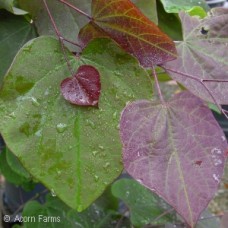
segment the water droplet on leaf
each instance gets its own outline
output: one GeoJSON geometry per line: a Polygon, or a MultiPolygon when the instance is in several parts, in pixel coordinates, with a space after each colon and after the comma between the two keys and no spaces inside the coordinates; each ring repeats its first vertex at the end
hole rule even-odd
{"type": "Polygon", "coordinates": [[[108,162],[107,161],[103,167],[103,168],[107,170],[110,166],[110,163],[108,162]]]}
{"type": "Polygon", "coordinates": [[[56,193],[55,193],[54,189],[51,189],[51,193],[52,197],[56,197],[56,193]]]}
{"type": "Polygon", "coordinates": [[[83,209],[82,205],[79,204],[77,208],[78,212],[81,212],[83,209]]]}
{"type": "Polygon", "coordinates": [[[99,152],[95,150],[96,151],[92,151],[93,156],[95,157],[99,152]]]}
{"type": "Polygon", "coordinates": [[[40,104],[35,97],[31,97],[32,102],[33,106],[38,107],[40,106],[40,104]]]}
{"type": "Polygon", "coordinates": [[[99,178],[100,177],[96,175],[94,176],[95,182],[98,182],[99,178]]]}
{"type": "Polygon", "coordinates": [[[104,147],[101,145],[98,146],[100,150],[104,150],[104,147]]]}
{"type": "Polygon", "coordinates": [[[59,133],[63,133],[67,128],[67,125],[63,123],[58,123],[60,124],[57,124],[56,128],[59,133]]]}
{"type": "Polygon", "coordinates": [[[219,175],[215,174],[213,174],[213,178],[218,184],[220,180],[219,179],[219,175]]]}
{"type": "Polygon", "coordinates": [[[113,120],[116,120],[117,118],[117,111],[114,112],[112,118],[113,116],[113,120]]]}

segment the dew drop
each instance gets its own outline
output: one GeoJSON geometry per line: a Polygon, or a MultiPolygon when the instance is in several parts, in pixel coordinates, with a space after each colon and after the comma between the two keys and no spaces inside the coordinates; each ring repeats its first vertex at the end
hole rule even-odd
{"type": "Polygon", "coordinates": [[[226,137],[225,136],[221,136],[222,141],[225,142],[226,141],[226,137]]]}
{"type": "Polygon", "coordinates": [[[93,156],[95,157],[99,152],[95,150],[96,151],[92,151],[93,156]]]}
{"type": "Polygon", "coordinates": [[[45,96],[48,96],[49,94],[49,90],[48,87],[44,93],[45,96]]]}
{"type": "Polygon", "coordinates": [[[15,112],[13,112],[9,114],[9,117],[15,119],[16,117],[16,116],[15,112]]]}
{"type": "Polygon", "coordinates": [[[101,145],[98,146],[100,150],[104,150],[104,147],[101,145]]]}
{"type": "Polygon", "coordinates": [[[99,180],[99,176],[95,175],[94,176],[95,182],[98,182],[99,180]]]}
{"type": "Polygon", "coordinates": [[[40,105],[40,104],[35,97],[31,97],[32,101],[32,105],[36,107],[39,107],[40,105]]]}
{"type": "Polygon", "coordinates": [[[51,193],[52,197],[56,197],[56,193],[55,193],[54,189],[51,189],[51,193]]]}
{"type": "Polygon", "coordinates": [[[117,118],[117,111],[114,112],[112,118],[113,116],[113,120],[116,120],[117,118]]]}
{"type": "Polygon", "coordinates": [[[40,130],[35,133],[35,134],[37,137],[41,137],[42,135],[42,129],[40,129],[40,130]]]}
{"type": "Polygon", "coordinates": [[[135,180],[141,184],[143,183],[142,179],[137,179],[135,180]]]}
{"type": "Polygon", "coordinates": [[[213,148],[211,151],[212,154],[222,154],[221,150],[218,148],[213,148]]]}
{"type": "Polygon", "coordinates": [[[213,174],[213,178],[218,184],[219,182],[219,175],[213,174]]]}
{"type": "Polygon", "coordinates": [[[60,124],[57,124],[56,128],[58,132],[58,133],[62,133],[67,129],[67,125],[62,123],[58,123],[60,124]]]}
{"type": "Polygon", "coordinates": [[[79,204],[77,208],[77,211],[80,212],[84,209],[83,208],[82,205],[79,204]]]}
{"type": "Polygon", "coordinates": [[[115,97],[116,100],[120,100],[120,96],[119,98],[118,94],[116,94],[115,97]]]}
{"type": "Polygon", "coordinates": [[[95,129],[96,127],[93,121],[87,119],[86,121],[86,125],[90,126],[92,129],[95,129]]]}
{"type": "Polygon", "coordinates": [[[103,167],[103,168],[107,170],[110,166],[110,163],[108,162],[107,161],[103,167]]]}

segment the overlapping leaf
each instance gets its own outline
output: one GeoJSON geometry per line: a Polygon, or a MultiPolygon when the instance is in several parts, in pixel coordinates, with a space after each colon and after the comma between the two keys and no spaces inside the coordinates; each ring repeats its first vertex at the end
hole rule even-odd
{"type": "Polygon", "coordinates": [[[213,197],[222,176],[225,162],[225,152],[228,146],[223,132],[214,118],[210,110],[204,105],[200,99],[188,92],[184,92],[175,96],[172,100],[165,104],[144,100],[134,102],[128,105],[122,113],[120,125],[121,137],[123,145],[123,159],[125,168],[131,176],[150,189],[164,198],[186,221],[192,228],[202,212],[213,197]]]}
{"type": "Polygon", "coordinates": [[[0,131],[9,148],[19,159],[23,165],[35,178],[57,194],[64,202],[80,211],[89,206],[122,171],[121,154],[121,145],[118,126],[120,113],[127,102],[135,99],[150,98],[152,84],[148,73],[139,66],[137,61],[108,39],[94,40],[84,51],[79,59],[75,58],[71,53],[67,53],[73,69],[77,70],[80,65],[91,65],[97,68],[100,74],[102,88],[99,103],[99,108],[74,106],[64,99],[59,88],[61,81],[70,74],[58,41],[49,37],[39,37],[29,43],[18,53],[10,70],[5,78],[0,95],[0,131]],[[143,87],[143,90],[139,90],[139,85],[143,87]]]}
{"type": "Polygon", "coordinates": [[[184,13],[180,13],[180,17],[182,21],[184,36],[184,41],[180,42],[176,45],[178,52],[178,59],[165,63],[163,67],[170,69],[168,71],[173,79],[179,82],[196,95],[205,100],[215,103],[215,99],[220,104],[228,104],[228,57],[228,9],[214,9],[211,15],[204,19],[200,19],[196,17],[191,17],[184,13]],[[177,73],[173,72],[172,70],[179,72],[177,73]],[[204,80],[212,80],[210,81],[202,81],[204,80]]]}
{"type": "Polygon", "coordinates": [[[11,14],[2,10],[0,12],[0,60],[0,84],[2,83],[2,79],[9,67],[14,57],[19,49],[29,40],[37,36],[34,28],[32,24],[30,24],[27,20],[22,17],[19,17],[11,14]]]}
{"type": "Polygon", "coordinates": [[[196,6],[201,7],[208,12],[209,8],[205,0],[189,0],[185,1],[181,0],[161,0],[161,1],[164,6],[165,10],[169,13],[177,13],[181,11],[185,11],[189,10],[194,7],[196,6]]]}
{"type": "MultiPolygon", "coordinates": [[[[86,30],[89,33],[87,26],[94,27],[92,29],[93,36],[89,35],[91,39],[97,36],[104,36],[104,34],[116,41],[123,49],[137,58],[143,67],[152,67],[153,65],[160,64],[173,59],[176,58],[176,50],[173,41],[165,34],[152,22],[140,12],[136,6],[128,0],[115,1],[101,0],[92,0],[92,14],[93,20],[82,30],[86,30]],[[99,34],[98,30],[101,30],[101,34],[99,34]]],[[[90,39],[83,32],[83,36],[78,35],[80,40],[84,47],[90,39]],[[84,39],[85,36],[87,39],[84,39]]]]}
{"type": "Polygon", "coordinates": [[[0,0],[0,9],[3,9],[1,8],[5,9],[10,12],[16,15],[22,15],[27,14],[27,12],[23,10],[16,7],[15,6],[15,1],[13,0],[0,0]]]}
{"type": "Polygon", "coordinates": [[[112,191],[113,195],[121,199],[126,204],[130,211],[130,218],[133,225],[137,227],[141,227],[148,224],[152,225],[163,224],[168,222],[172,222],[176,219],[172,214],[168,214],[163,216],[159,218],[162,214],[168,210],[170,210],[170,206],[165,203],[162,199],[134,180],[130,179],[121,179],[117,181],[112,185],[112,191]]]}

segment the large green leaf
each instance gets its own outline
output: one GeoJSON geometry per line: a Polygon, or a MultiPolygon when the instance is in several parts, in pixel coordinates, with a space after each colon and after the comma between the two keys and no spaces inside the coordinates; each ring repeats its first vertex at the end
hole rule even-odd
{"type": "Polygon", "coordinates": [[[2,10],[0,12],[0,60],[1,58],[0,65],[0,85],[4,75],[9,67],[13,59],[17,52],[27,41],[36,36],[35,30],[34,30],[33,26],[22,17],[15,16],[2,10]]]}
{"type": "Polygon", "coordinates": [[[101,93],[99,103],[99,108],[89,108],[74,106],[68,103],[62,96],[60,92],[60,82],[70,75],[58,41],[50,37],[40,37],[26,44],[18,54],[4,82],[0,95],[0,130],[7,145],[10,149],[19,159],[27,170],[37,179],[50,189],[54,190],[59,197],[70,206],[80,211],[84,209],[102,193],[108,184],[112,182],[122,171],[121,154],[121,146],[118,127],[119,117],[121,111],[127,102],[136,99],[151,97],[152,83],[148,73],[140,67],[135,59],[124,52],[116,45],[107,39],[95,40],[89,44],[79,59],[70,54],[69,58],[75,70],[82,64],[91,64],[99,70],[101,77],[101,93]]]}

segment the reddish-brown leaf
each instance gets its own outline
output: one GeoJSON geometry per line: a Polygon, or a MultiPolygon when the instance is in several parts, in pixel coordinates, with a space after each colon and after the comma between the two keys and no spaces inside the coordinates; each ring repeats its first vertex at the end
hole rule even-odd
{"type": "Polygon", "coordinates": [[[145,16],[141,12],[130,0],[92,0],[92,13],[93,21],[90,22],[89,26],[83,29],[84,31],[79,34],[79,41],[85,46],[92,38],[108,36],[114,40],[125,50],[137,58],[143,67],[150,67],[154,65],[163,63],[172,60],[176,58],[176,49],[172,40],[165,34],[151,21],[145,16]]]}
{"type": "Polygon", "coordinates": [[[97,106],[100,94],[101,87],[100,80],[100,76],[98,71],[93,67],[89,65],[82,65],[84,66],[80,66],[76,74],[71,78],[67,78],[62,81],[61,86],[61,91],[63,95],[66,100],[73,104],[84,106],[97,106]]]}

